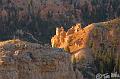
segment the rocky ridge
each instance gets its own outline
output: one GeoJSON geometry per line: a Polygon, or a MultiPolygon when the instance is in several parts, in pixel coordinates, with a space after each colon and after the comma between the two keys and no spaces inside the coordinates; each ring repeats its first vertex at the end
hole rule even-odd
{"type": "Polygon", "coordinates": [[[59,49],[55,48],[45,47],[39,44],[31,43],[23,41],[17,40],[10,40],[8,41],[0,42],[0,79],[82,79],[82,74],[81,76],[79,71],[76,76],[76,72],[73,69],[72,62],[71,64],[70,57],[71,57],[70,54],[66,53],[63,49],[59,49]],[[79,78],[76,77],[79,76],[79,78]]]}

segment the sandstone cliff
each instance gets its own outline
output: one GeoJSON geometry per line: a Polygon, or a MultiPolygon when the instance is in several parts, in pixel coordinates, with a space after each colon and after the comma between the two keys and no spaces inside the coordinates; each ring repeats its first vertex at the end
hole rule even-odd
{"type": "Polygon", "coordinates": [[[71,27],[67,32],[61,27],[56,29],[56,35],[53,36],[51,40],[52,47],[60,48],[64,48],[64,50],[65,50],[72,54],[72,60],[74,64],[75,68],[79,69],[81,71],[86,72],[87,76],[89,72],[89,75],[92,76],[87,78],[89,79],[93,79],[95,77],[95,73],[106,73],[106,71],[111,73],[112,72],[120,72],[120,52],[120,18],[118,18],[113,20],[105,22],[95,23],[89,25],[84,28],[81,28],[81,24],[76,24],[76,25],[71,27]],[[91,70],[89,71],[89,67],[91,70]],[[93,66],[95,67],[90,67],[93,66]]]}
{"type": "Polygon", "coordinates": [[[82,76],[80,72],[74,72],[72,64],[70,61],[70,58],[71,56],[63,50],[61,49],[46,47],[38,44],[32,43],[27,42],[18,40],[10,40],[8,41],[0,42],[0,79],[82,79],[82,76]]]}
{"type": "Polygon", "coordinates": [[[62,27],[61,28],[57,28],[56,31],[56,35],[52,37],[51,41],[52,47],[63,48],[66,50],[72,52],[70,53],[75,53],[81,49],[84,48],[91,48],[91,44],[92,46],[92,48],[100,48],[101,44],[104,43],[105,45],[108,44],[111,46],[116,45],[117,49],[117,52],[119,52],[119,48],[120,42],[119,43],[120,37],[120,19],[116,19],[109,21],[105,22],[95,23],[89,25],[84,28],[83,27],[82,29],[80,24],[76,24],[75,26],[72,26],[66,33],[62,27]]]}

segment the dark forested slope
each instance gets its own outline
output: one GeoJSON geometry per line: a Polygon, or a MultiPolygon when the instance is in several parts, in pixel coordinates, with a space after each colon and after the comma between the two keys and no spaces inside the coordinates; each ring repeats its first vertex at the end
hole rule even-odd
{"type": "Polygon", "coordinates": [[[70,28],[68,27],[79,22],[81,22],[83,26],[90,24],[90,23],[103,21],[115,18],[120,16],[120,0],[0,0],[0,40],[5,40],[9,39],[18,38],[32,42],[37,42],[41,41],[45,43],[49,43],[50,37],[55,34],[54,31],[56,27],[60,26],[64,26],[65,29],[70,28]]]}

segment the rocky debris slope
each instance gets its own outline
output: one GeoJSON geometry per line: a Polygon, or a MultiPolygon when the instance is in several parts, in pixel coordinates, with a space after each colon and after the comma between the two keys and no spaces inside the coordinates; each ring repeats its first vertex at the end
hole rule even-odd
{"type": "Polygon", "coordinates": [[[8,41],[0,42],[0,79],[83,79],[81,73],[79,72],[74,72],[73,67],[70,61],[70,57],[72,57],[67,53],[63,51],[65,50],[54,48],[46,47],[42,46],[39,44],[31,43],[23,41],[17,40],[10,40],[8,41]]]}

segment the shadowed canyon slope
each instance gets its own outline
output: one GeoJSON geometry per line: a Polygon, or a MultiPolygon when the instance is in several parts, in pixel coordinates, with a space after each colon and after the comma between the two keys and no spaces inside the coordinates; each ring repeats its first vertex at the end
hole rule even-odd
{"type": "Polygon", "coordinates": [[[120,0],[0,0],[0,41],[7,40],[15,38],[18,39],[18,38],[22,40],[36,43],[40,43],[38,41],[40,41],[44,43],[50,43],[51,35],[52,37],[55,33],[54,29],[55,31],[56,26],[64,26],[65,30],[66,29],[70,28],[70,26],[79,22],[81,22],[83,26],[86,26],[87,24],[91,24],[91,23],[104,21],[115,18],[120,16],[120,0]],[[35,41],[34,39],[35,37],[35,41]]]}
{"type": "MultiPolygon", "coordinates": [[[[40,44],[31,43],[23,41],[17,40],[10,40],[8,41],[0,42],[0,79],[77,79],[71,63],[70,60],[70,55],[67,53],[63,51],[65,50],[59,49],[55,49],[44,46],[38,45],[40,44]]],[[[79,79],[82,79],[80,72],[76,75],[79,76],[79,79]]]]}

